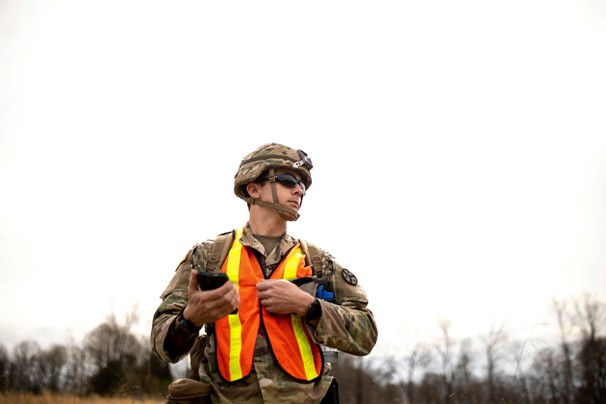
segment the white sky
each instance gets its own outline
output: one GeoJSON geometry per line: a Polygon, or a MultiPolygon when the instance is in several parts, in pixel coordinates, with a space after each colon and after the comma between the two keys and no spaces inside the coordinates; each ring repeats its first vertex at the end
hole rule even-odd
{"type": "Polygon", "coordinates": [[[246,223],[246,205],[232,194],[233,176],[242,157],[261,144],[275,140],[307,151],[314,163],[314,183],[306,197],[299,221],[289,226],[289,232],[324,247],[359,277],[367,292],[380,329],[378,353],[411,346],[439,335],[438,321],[450,318],[454,336],[476,336],[503,322],[510,333],[524,337],[547,332],[554,322],[549,303],[589,293],[606,300],[606,3],[586,0],[488,2],[484,1],[266,2],[0,0],[0,342],[7,346],[26,339],[51,342],[84,335],[112,313],[122,316],[134,307],[140,315],[139,331],[147,335],[159,296],[182,257],[193,244],[246,223]]]}

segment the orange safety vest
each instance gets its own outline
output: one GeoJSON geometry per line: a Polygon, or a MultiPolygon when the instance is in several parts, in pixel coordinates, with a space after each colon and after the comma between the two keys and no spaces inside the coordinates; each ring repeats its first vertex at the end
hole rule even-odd
{"type": "MultiPolygon", "coordinates": [[[[313,340],[300,316],[295,314],[285,315],[268,312],[260,303],[257,297],[256,284],[265,278],[262,270],[251,248],[243,246],[239,241],[243,230],[238,228],[231,248],[221,270],[227,274],[230,280],[237,285],[241,297],[237,313],[226,316],[215,322],[216,355],[218,368],[222,377],[227,381],[234,382],[251,374],[256,339],[262,320],[268,338],[270,347],[281,368],[292,377],[303,382],[313,381],[322,374],[324,363],[321,349],[313,340]]],[[[287,255],[272,274],[270,279],[284,279],[289,280],[312,275],[312,268],[305,265],[305,257],[298,244],[287,255]]]]}

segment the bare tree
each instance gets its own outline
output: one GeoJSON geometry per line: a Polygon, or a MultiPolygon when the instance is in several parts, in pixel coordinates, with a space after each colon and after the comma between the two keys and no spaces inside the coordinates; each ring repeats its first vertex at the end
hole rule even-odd
{"type": "Polygon", "coordinates": [[[403,390],[408,403],[414,403],[416,395],[415,386],[415,373],[418,368],[427,368],[431,361],[431,353],[423,344],[417,344],[413,349],[408,356],[405,357],[405,361],[407,370],[406,381],[401,383],[402,390],[403,390]]]}
{"type": "Polygon", "coordinates": [[[527,339],[523,341],[513,341],[505,347],[506,356],[504,356],[504,365],[514,369],[514,374],[511,375],[510,382],[503,390],[507,389],[513,396],[518,397],[518,400],[509,402],[519,402],[525,404],[532,404],[532,398],[531,385],[532,387],[531,376],[527,372],[528,367],[527,362],[531,361],[531,357],[527,352],[526,348],[528,340],[527,339]]]}
{"type": "Polygon", "coordinates": [[[541,350],[535,355],[532,367],[536,386],[539,398],[542,402],[557,403],[562,402],[564,389],[563,376],[561,363],[562,361],[556,349],[548,347],[541,350]]]}
{"type": "Polygon", "coordinates": [[[472,343],[470,339],[464,339],[460,344],[460,349],[455,368],[455,380],[454,378],[455,385],[460,391],[459,396],[464,397],[468,397],[476,395],[477,392],[474,391],[475,383],[472,373],[473,355],[472,343]]]}
{"type": "Polygon", "coordinates": [[[449,404],[450,403],[454,393],[454,385],[455,371],[453,363],[453,345],[454,343],[449,333],[450,326],[451,324],[449,320],[443,320],[439,322],[439,326],[442,332],[442,339],[441,343],[436,343],[435,348],[437,352],[441,371],[442,388],[443,392],[442,397],[444,403],[449,404]]]}
{"type": "Polygon", "coordinates": [[[359,404],[372,402],[375,403],[401,403],[402,399],[397,388],[388,381],[392,379],[389,371],[390,367],[385,367],[384,363],[372,363],[371,359],[367,357],[359,357],[346,354],[340,353],[338,362],[333,363],[333,374],[338,381],[340,402],[359,404]]]}
{"type": "Polygon", "coordinates": [[[13,360],[11,364],[9,382],[10,386],[13,391],[39,391],[39,386],[37,381],[32,375],[30,370],[34,363],[36,357],[40,351],[39,345],[33,341],[23,341],[15,346],[13,350],[13,360]]]}
{"type": "Polygon", "coordinates": [[[0,393],[5,393],[8,389],[8,374],[10,363],[7,350],[4,345],[0,344],[0,393]]]}
{"type": "Polygon", "coordinates": [[[563,357],[563,390],[562,394],[564,403],[569,404],[573,402],[574,398],[573,373],[573,355],[570,343],[568,341],[570,331],[566,321],[566,302],[553,299],[552,306],[557,318],[560,335],[560,345],[563,357]]]}
{"type": "Polygon", "coordinates": [[[576,321],[573,321],[580,331],[583,340],[595,340],[599,331],[603,328],[606,320],[605,311],[606,313],[606,307],[603,303],[598,301],[590,295],[586,294],[579,300],[574,300],[574,308],[576,315],[576,321]]]}
{"type": "Polygon", "coordinates": [[[130,332],[130,327],[134,322],[131,318],[127,318],[124,325],[119,325],[114,315],[108,317],[107,321],[96,328],[87,335],[85,341],[85,349],[87,357],[95,369],[90,379],[90,386],[93,392],[101,395],[128,394],[139,391],[144,380],[141,370],[146,364],[149,357],[147,347],[143,345],[137,337],[130,332]]]}
{"type": "Polygon", "coordinates": [[[67,351],[67,360],[65,374],[66,383],[64,388],[65,392],[69,392],[78,395],[84,395],[88,388],[87,384],[90,371],[90,366],[87,366],[87,361],[86,352],[83,348],[72,341],[68,346],[67,351]]]}
{"type": "Polygon", "coordinates": [[[58,393],[63,391],[63,385],[65,381],[65,372],[67,368],[66,362],[67,356],[67,350],[64,346],[58,345],[54,345],[47,350],[40,351],[34,362],[31,370],[35,379],[37,380],[43,390],[47,390],[53,393],[58,393]]]}
{"type": "Polygon", "coordinates": [[[581,379],[582,381],[577,394],[577,401],[590,404],[601,404],[606,402],[606,337],[601,337],[591,341],[584,342],[578,356],[578,360],[581,368],[581,379]]]}
{"type": "Polygon", "coordinates": [[[606,338],[598,336],[606,320],[605,316],[606,306],[589,295],[585,295],[581,301],[575,301],[576,323],[581,333],[581,348],[577,357],[581,372],[581,382],[577,394],[577,400],[584,403],[595,404],[606,402],[606,338]]]}
{"type": "Polygon", "coordinates": [[[486,368],[487,372],[486,381],[488,391],[487,396],[488,403],[493,403],[497,402],[496,376],[498,360],[498,353],[508,338],[504,330],[504,326],[502,323],[498,328],[491,327],[487,336],[483,338],[485,355],[486,355],[486,368]]]}
{"type": "Polygon", "coordinates": [[[440,393],[443,383],[443,376],[439,374],[432,372],[426,372],[423,377],[419,386],[419,402],[426,404],[440,404],[443,400],[443,394],[440,393]]]}
{"type": "Polygon", "coordinates": [[[140,358],[143,351],[142,347],[138,339],[130,331],[130,324],[128,320],[125,325],[119,325],[114,315],[110,315],[106,322],[97,327],[86,336],[85,343],[85,348],[93,364],[99,367],[106,367],[113,362],[121,362],[129,357],[133,357],[127,359],[135,359],[140,358]]]}

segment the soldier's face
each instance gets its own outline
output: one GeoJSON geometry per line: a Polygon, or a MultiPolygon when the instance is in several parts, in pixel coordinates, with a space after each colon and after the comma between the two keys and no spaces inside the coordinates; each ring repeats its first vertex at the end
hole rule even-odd
{"type": "Polygon", "coordinates": [[[271,188],[273,184],[268,181],[264,182],[260,190],[261,192],[261,199],[265,201],[276,203],[290,207],[298,211],[301,203],[301,200],[305,193],[305,186],[301,179],[300,175],[296,171],[287,169],[277,169],[275,173],[276,179],[273,185],[275,186],[278,199],[278,201],[274,201],[271,188]]]}

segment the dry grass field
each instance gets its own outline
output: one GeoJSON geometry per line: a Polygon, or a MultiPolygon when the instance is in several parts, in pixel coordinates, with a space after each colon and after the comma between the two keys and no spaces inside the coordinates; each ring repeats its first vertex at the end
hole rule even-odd
{"type": "Polygon", "coordinates": [[[80,397],[68,395],[53,395],[49,394],[37,395],[27,393],[23,394],[0,394],[0,404],[161,404],[165,401],[161,399],[146,399],[124,398],[83,397],[80,397]]]}

